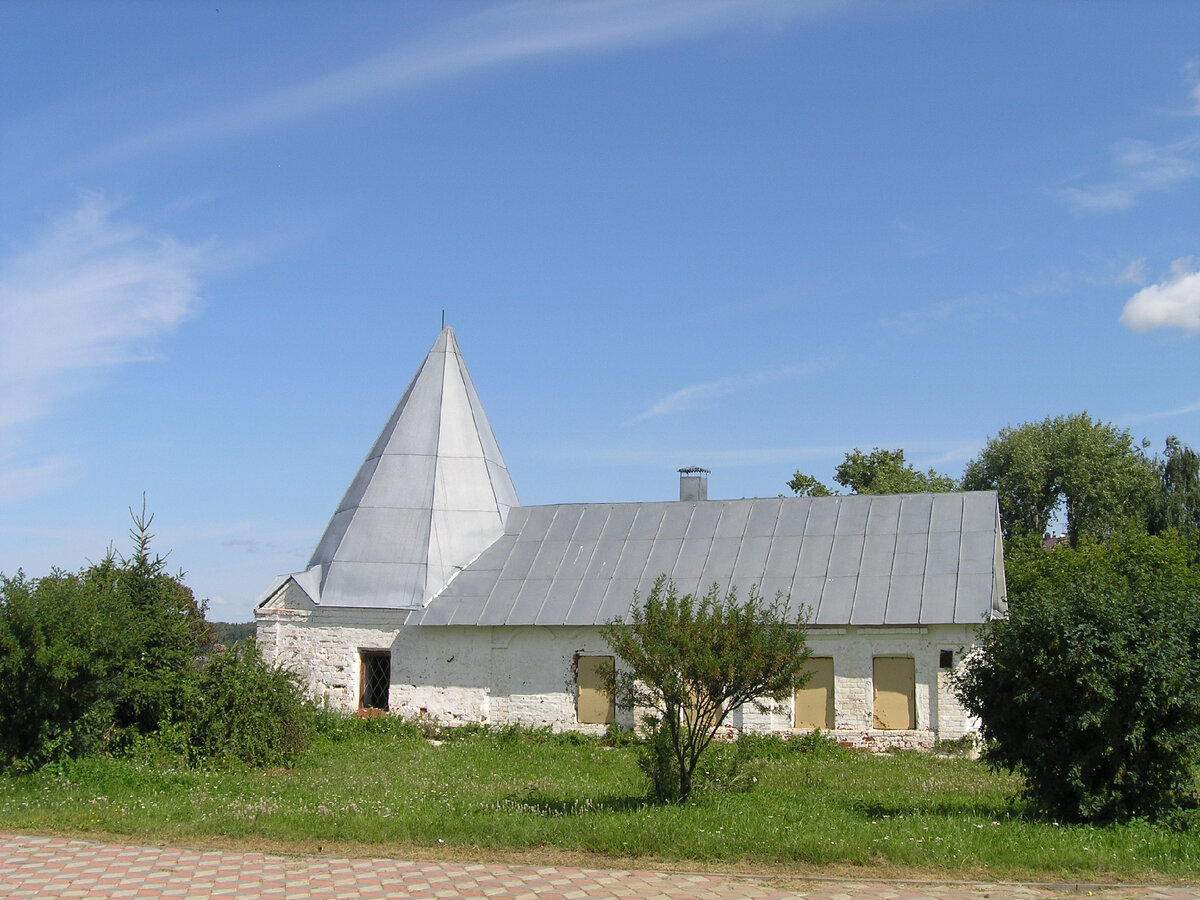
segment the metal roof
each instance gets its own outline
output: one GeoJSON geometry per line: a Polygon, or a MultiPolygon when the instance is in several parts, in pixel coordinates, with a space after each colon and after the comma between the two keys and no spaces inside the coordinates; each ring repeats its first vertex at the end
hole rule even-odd
{"type": "Polygon", "coordinates": [[[460,569],[502,534],[506,516],[519,501],[501,454],[460,353],[451,328],[445,326],[414,377],[340,503],[309,562],[306,577],[293,577],[313,600],[323,605],[387,608],[421,608],[460,569]]]}
{"type": "Polygon", "coordinates": [[[502,535],[450,581],[415,620],[424,625],[592,625],[627,616],[636,591],[644,599],[660,574],[670,577],[681,592],[702,593],[715,582],[723,595],[733,586],[743,598],[753,585],[768,599],[780,592],[789,597],[790,611],[801,605],[810,610],[810,623],[818,626],[977,623],[1004,611],[1004,581],[998,504],[995,492],[563,505],[513,508],[502,535]]]}

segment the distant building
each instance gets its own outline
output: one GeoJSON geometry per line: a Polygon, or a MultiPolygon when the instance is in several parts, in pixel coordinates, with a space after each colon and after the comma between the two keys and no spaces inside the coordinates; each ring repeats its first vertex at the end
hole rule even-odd
{"type": "Polygon", "coordinates": [[[450,328],[443,329],[344,496],[305,570],[278,578],[256,606],[258,640],[266,658],[302,673],[314,694],[347,711],[377,709],[453,722],[517,723],[594,731],[613,721],[630,726],[633,712],[613,709],[599,689],[597,669],[615,664],[598,626],[628,613],[635,591],[643,598],[663,573],[683,592],[704,592],[709,586],[789,596],[790,607],[810,610],[811,680],[794,698],[763,713],[749,706],[733,714],[732,727],[758,731],[829,730],[848,743],[886,747],[931,746],[935,739],[957,738],[977,729],[953,695],[948,676],[981,622],[1006,610],[998,500],[993,492],[725,500],[707,500],[707,470],[680,469],[680,501],[522,506],[450,328]]]}

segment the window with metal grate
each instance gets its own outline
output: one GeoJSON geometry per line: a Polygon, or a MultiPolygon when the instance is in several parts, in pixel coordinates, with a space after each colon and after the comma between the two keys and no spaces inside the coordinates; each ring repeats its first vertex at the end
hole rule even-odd
{"type": "Polygon", "coordinates": [[[390,683],[390,651],[360,650],[360,709],[373,709],[386,711],[388,707],[390,683]]]}

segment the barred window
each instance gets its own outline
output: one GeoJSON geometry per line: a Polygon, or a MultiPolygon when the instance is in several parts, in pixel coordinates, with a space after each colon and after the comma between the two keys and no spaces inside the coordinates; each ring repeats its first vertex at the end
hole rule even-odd
{"type": "Polygon", "coordinates": [[[387,711],[388,707],[391,669],[390,652],[377,650],[360,650],[360,709],[371,709],[387,711]]]}

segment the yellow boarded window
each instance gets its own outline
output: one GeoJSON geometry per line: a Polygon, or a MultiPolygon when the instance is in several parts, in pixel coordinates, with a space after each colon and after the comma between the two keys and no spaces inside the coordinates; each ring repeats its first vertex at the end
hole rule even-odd
{"type": "Polygon", "coordinates": [[[577,661],[577,721],[581,724],[608,724],[615,721],[615,709],[612,699],[603,689],[606,678],[610,677],[614,670],[614,658],[610,656],[580,656],[577,661]]]}
{"type": "Polygon", "coordinates": [[[878,729],[899,730],[916,728],[915,692],[915,660],[911,657],[874,657],[873,664],[874,703],[874,727],[878,729]]]}
{"type": "Polygon", "coordinates": [[[808,681],[801,687],[796,690],[794,698],[794,727],[831,729],[835,727],[834,688],[834,672],[833,659],[828,657],[814,657],[809,659],[806,665],[806,672],[810,674],[808,681]]]}

